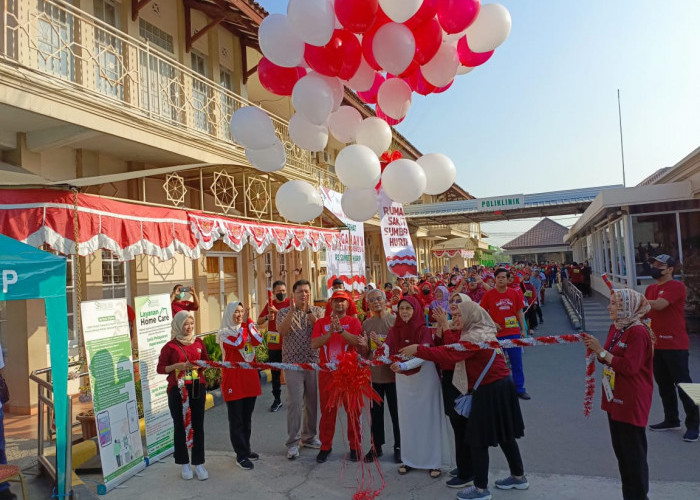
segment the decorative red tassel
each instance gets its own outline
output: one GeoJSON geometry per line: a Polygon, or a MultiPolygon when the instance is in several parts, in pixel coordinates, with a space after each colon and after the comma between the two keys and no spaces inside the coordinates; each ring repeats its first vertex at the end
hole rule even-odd
{"type": "Polygon", "coordinates": [[[595,364],[595,353],[588,348],[586,351],[586,378],[585,385],[584,408],[584,416],[589,417],[592,410],[595,387],[595,373],[596,369],[595,364]]]}

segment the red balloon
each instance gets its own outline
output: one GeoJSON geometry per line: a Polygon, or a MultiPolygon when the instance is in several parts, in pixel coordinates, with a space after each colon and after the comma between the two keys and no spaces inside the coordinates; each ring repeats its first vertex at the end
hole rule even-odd
{"type": "Polygon", "coordinates": [[[337,19],[345,29],[355,33],[365,33],[372,25],[374,21],[379,7],[378,0],[335,0],[335,11],[337,19]]]}
{"type": "Polygon", "coordinates": [[[467,37],[465,36],[460,38],[457,45],[458,56],[461,64],[468,67],[476,67],[488,61],[495,51],[493,50],[486,52],[479,53],[471,51],[468,45],[467,37]]]}
{"type": "Polygon", "coordinates": [[[432,92],[435,93],[442,93],[449,89],[452,85],[454,82],[454,80],[452,80],[445,86],[437,88],[432,92]]]}
{"type": "Polygon", "coordinates": [[[433,17],[424,23],[412,29],[416,44],[416,49],[414,59],[419,65],[425,64],[433,58],[439,49],[442,42],[442,29],[437,20],[433,17]]]}
{"type": "Polygon", "coordinates": [[[391,126],[396,125],[400,123],[404,120],[405,116],[403,118],[399,119],[395,119],[385,114],[381,109],[377,103],[376,106],[375,113],[377,117],[382,119],[387,122],[387,124],[391,126]]]}
{"type": "Polygon", "coordinates": [[[294,86],[298,80],[305,76],[307,72],[305,68],[301,67],[288,68],[278,66],[268,60],[267,58],[263,57],[258,64],[257,72],[260,83],[265,89],[274,94],[282,96],[291,96],[294,86]]]}
{"type": "Polygon", "coordinates": [[[358,97],[364,102],[368,104],[376,104],[377,100],[377,96],[379,88],[385,79],[380,73],[376,73],[374,82],[372,86],[368,91],[362,92],[357,92],[358,97]]]}
{"type": "Polygon", "coordinates": [[[437,14],[440,24],[446,33],[452,34],[462,32],[474,22],[480,10],[480,0],[440,0],[438,6],[437,14]]]}
{"type": "Polygon", "coordinates": [[[306,61],[313,70],[323,75],[333,77],[337,76],[345,80],[352,78],[359,67],[362,55],[362,50],[359,41],[355,35],[349,31],[344,29],[336,29],[333,34],[329,43],[322,47],[319,47],[306,44],[304,56],[306,61]]]}
{"type": "Polygon", "coordinates": [[[412,87],[414,91],[421,95],[426,96],[434,92],[436,87],[428,82],[424,77],[420,69],[413,75],[413,83],[412,87]]]}
{"type": "Polygon", "coordinates": [[[379,28],[392,20],[379,8],[373,24],[364,34],[362,38],[362,50],[366,61],[374,70],[382,70],[382,67],[379,65],[374,57],[373,50],[373,42],[374,36],[379,28]]]}
{"type": "Polygon", "coordinates": [[[412,30],[416,27],[435,17],[438,9],[438,4],[439,0],[424,0],[418,11],[408,20],[404,23],[412,30]]]}

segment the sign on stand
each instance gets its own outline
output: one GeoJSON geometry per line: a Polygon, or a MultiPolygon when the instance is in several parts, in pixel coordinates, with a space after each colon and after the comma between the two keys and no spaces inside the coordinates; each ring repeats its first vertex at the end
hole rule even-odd
{"type": "Polygon", "coordinates": [[[167,384],[167,376],[156,373],[157,365],[161,349],[171,339],[171,303],[169,294],[135,297],[135,327],[138,335],[139,361],[145,426],[147,457],[148,465],[174,452],[173,424],[168,405],[167,384]]]}
{"type": "Polygon", "coordinates": [[[126,298],[81,302],[82,323],[97,430],[97,437],[103,472],[104,484],[98,486],[98,494],[108,491],[145,468],[139,424],[129,328],[127,316],[126,298]]]}

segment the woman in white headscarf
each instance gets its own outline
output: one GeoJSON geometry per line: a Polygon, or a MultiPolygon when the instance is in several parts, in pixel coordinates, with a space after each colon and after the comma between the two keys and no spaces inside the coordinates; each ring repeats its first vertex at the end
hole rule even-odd
{"type": "Polygon", "coordinates": [[[164,345],[161,351],[157,367],[157,374],[167,374],[168,388],[168,402],[174,426],[174,463],[182,465],[181,477],[186,480],[192,479],[195,472],[199,480],[208,479],[208,473],[204,467],[204,409],[206,396],[205,391],[206,383],[202,369],[199,369],[195,362],[199,360],[209,360],[205,345],[194,333],[195,326],[194,315],[189,311],[180,311],[173,317],[171,329],[171,340],[164,345]],[[183,416],[183,405],[181,393],[177,383],[182,380],[188,393],[188,399],[191,412],[191,422],[193,434],[191,462],[195,469],[193,473],[190,463],[185,426],[183,416]]]}
{"type": "MultiPolygon", "coordinates": [[[[251,450],[250,443],[252,416],[257,396],[261,394],[260,378],[257,369],[228,368],[223,370],[221,387],[223,399],[227,404],[230,439],[235,452],[237,465],[246,471],[254,468],[253,462],[260,457],[251,450]]],[[[221,348],[224,361],[235,362],[253,362],[255,358],[255,347],[262,343],[262,338],[249,314],[249,310],[239,302],[233,302],[228,304],[222,318],[222,325],[217,334],[217,340],[221,348]]]]}
{"type": "Polygon", "coordinates": [[[604,365],[603,382],[602,409],[607,412],[612,443],[617,459],[622,482],[623,498],[628,499],[646,499],[648,492],[648,475],[646,430],[653,392],[653,357],[654,333],[641,319],[650,311],[650,305],[643,295],[631,289],[619,289],[611,294],[608,310],[612,321],[604,347],[594,336],[587,335],[583,343],[596,354],[598,361],[604,365]]]}
{"type": "MultiPolygon", "coordinates": [[[[458,498],[466,500],[473,499],[488,500],[492,498],[488,488],[489,446],[500,446],[508,462],[511,476],[495,482],[496,486],[502,489],[525,489],[529,487],[516,439],[524,436],[524,425],[515,386],[500,349],[484,349],[473,351],[459,351],[442,348],[412,345],[401,350],[402,355],[413,356],[443,364],[454,363],[453,383],[459,396],[472,393],[471,413],[464,419],[463,440],[459,445],[468,447],[473,475],[473,485],[458,493],[458,498]]],[[[473,343],[495,341],[497,328],[487,312],[476,303],[468,300],[463,300],[452,314],[454,318],[461,317],[462,327],[460,340],[473,343]]]]}

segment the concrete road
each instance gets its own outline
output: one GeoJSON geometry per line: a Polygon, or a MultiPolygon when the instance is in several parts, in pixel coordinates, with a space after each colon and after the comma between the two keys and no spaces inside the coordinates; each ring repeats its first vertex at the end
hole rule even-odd
{"type": "MultiPolygon", "coordinates": [[[[491,491],[495,499],[621,499],[619,476],[609,437],[606,415],[600,410],[600,386],[597,382],[594,410],[589,418],[583,417],[584,373],[585,365],[583,345],[559,345],[525,348],[524,359],[527,389],[533,400],[521,402],[526,426],[526,436],[519,441],[525,466],[531,485],[528,491],[491,491]]],[[[121,487],[107,494],[110,500],[141,498],[157,500],[236,498],[295,499],[346,499],[352,497],[362,476],[360,465],[343,460],[344,446],[339,436],[341,425],[337,427],[333,453],[326,464],[315,463],[316,450],[302,449],[300,458],[294,461],[285,459],[286,410],[274,413],[268,411],[271,402],[270,385],[265,385],[254,414],[252,445],[261,456],[253,471],[244,471],[236,466],[228,435],[226,407],[221,405],[207,412],[205,426],[208,470],[211,478],[204,482],[182,480],[171,458],[151,466],[121,487]]],[[[681,431],[660,433],[648,432],[650,477],[652,481],[650,497],[654,499],[694,500],[700,497],[700,481],[697,464],[700,457],[700,443],[684,443],[681,431]]],[[[426,471],[411,471],[407,476],[398,476],[393,460],[387,454],[380,462],[386,486],[380,498],[391,499],[455,498],[458,491],[445,487],[446,473],[440,479],[430,479],[426,471]]],[[[572,331],[556,291],[550,289],[543,309],[545,321],[537,331],[537,335],[558,335],[572,331]]],[[[603,339],[609,325],[604,312],[605,298],[597,297],[586,301],[586,309],[589,313],[588,331],[603,339]]],[[[491,482],[507,475],[507,465],[499,449],[491,449],[491,482]]],[[[700,380],[700,339],[692,338],[691,372],[695,380],[700,380]]],[[[650,419],[653,424],[662,419],[661,404],[655,393],[650,419]]],[[[377,487],[380,482],[377,469],[365,468],[365,480],[377,487]]],[[[391,422],[387,417],[386,426],[389,445],[385,451],[391,452],[391,422]]]]}

